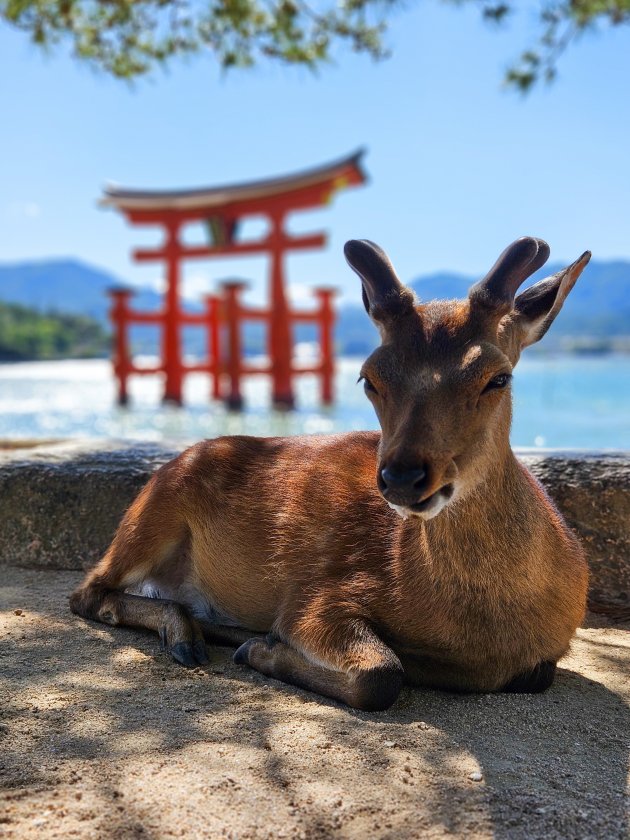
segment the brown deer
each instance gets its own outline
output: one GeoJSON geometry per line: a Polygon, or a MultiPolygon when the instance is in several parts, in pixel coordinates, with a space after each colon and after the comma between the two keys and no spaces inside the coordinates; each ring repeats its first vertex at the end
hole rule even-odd
{"type": "Polygon", "coordinates": [[[549,247],[541,239],[522,237],[507,248],[484,279],[472,287],[466,300],[415,303],[412,292],[401,284],[386,254],[370,241],[349,241],[345,247],[346,259],[362,280],[364,304],[383,341],[365,363],[360,374],[383,431],[288,438],[227,437],[201,442],[158,470],[129,508],[107,553],[70,598],[73,612],[100,622],[152,629],[175,660],[190,667],[207,662],[205,639],[239,646],[233,659],[266,675],[366,710],[386,710],[396,699],[403,683],[466,691],[538,692],[547,689],[585,611],[588,570],[579,545],[538,483],[514,456],[509,444],[512,372],[523,348],[544,335],[591,256],[588,251],[566,269],[515,295],[521,284],[548,259],[549,247]]]}

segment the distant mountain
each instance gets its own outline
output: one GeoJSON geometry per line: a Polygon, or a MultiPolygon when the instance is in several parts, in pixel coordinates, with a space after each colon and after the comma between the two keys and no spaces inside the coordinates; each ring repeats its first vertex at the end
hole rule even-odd
{"type": "MultiPolygon", "coordinates": [[[[106,293],[109,288],[130,285],[109,272],[89,265],[78,260],[68,258],[0,265],[0,300],[30,307],[42,312],[51,311],[88,315],[104,323],[108,321],[109,298],[106,293]]],[[[157,308],[161,297],[147,288],[134,297],[134,304],[142,308],[157,308]]]]}
{"type": "MultiPolygon", "coordinates": [[[[630,336],[630,262],[624,261],[598,262],[591,261],[567,299],[550,335],[579,337],[584,336],[603,337],[630,336]]],[[[419,278],[409,283],[421,300],[428,300],[439,297],[454,298],[465,296],[469,287],[478,279],[450,273],[438,273],[419,278]]],[[[563,268],[564,264],[551,264],[538,271],[526,285],[555,273],[563,268]]]]}
{"type": "MultiPolygon", "coordinates": [[[[630,335],[630,261],[613,261],[609,262],[591,261],[567,299],[551,330],[538,346],[542,349],[551,350],[569,346],[597,347],[611,339],[628,339],[630,335]]],[[[421,301],[462,298],[466,296],[469,288],[479,279],[445,271],[413,279],[409,284],[421,301]]],[[[364,326],[366,319],[363,307],[355,305],[342,307],[339,313],[338,336],[346,353],[348,347],[358,354],[369,352],[378,342],[376,331],[369,332],[364,326]]],[[[553,264],[544,267],[528,281],[527,285],[559,271],[564,264],[553,264]]]]}
{"type": "MultiPolygon", "coordinates": [[[[43,312],[52,311],[88,315],[106,324],[109,301],[106,294],[108,288],[127,284],[108,272],[74,259],[53,260],[0,265],[0,301],[22,304],[43,312]]],[[[630,261],[592,261],[570,295],[552,330],[544,338],[541,346],[549,350],[558,348],[570,337],[578,343],[584,339],[605,341],[611,338],[630,336],[630,261]]],[[[344,354],[365,354],[379,342],[377,332],[367,318],[362,306],[346,304],[339,308],[336,332],[338,350],[344,354]]],[[[468,289],[478,278],[445,272],[417,277],[409,284],[421,300],[465,297],[468,289]]],[[[139,327],[132,330],[132,339],[135,349],[143,352],[156,352],[159,331],[151,327],[139,327]]],[[[264,348],[264,331],[259,324],[249,324],[245,331],[245,343],[249,352],[261,352],[264,348]]],[[[140,309],[158,309],[161,302],[161,297],[150,289],[142,289],[134,296],[133,305],[140,309]]],[[[203,356],[205,343],[200,330],[190,329],[185,334],[186,352],[203,356]]],[[[295,333],[297,341],[312,341],[316,339],[316,328],[300,324],[295,333]]],[[[560,269],[562,265],[550,265],[533,277],[532,282],[560,269]]]]}

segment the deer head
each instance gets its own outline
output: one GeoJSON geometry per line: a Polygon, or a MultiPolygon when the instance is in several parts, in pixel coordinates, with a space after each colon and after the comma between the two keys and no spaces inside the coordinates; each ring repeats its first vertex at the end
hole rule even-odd
{"type": "Polygon", "coordinates": [[[467,300],[416,303],[412,292],[400,282],[388,257],[378,246],[367,240],[350,240],[345,247],[346,260],[362,280],[364,306],[379,330],[382,343],[362,366],[361,374],[366,394],[374,406],[382,431],[377,477],[378,487],[385,500],[403,516],[433,517],[450,503],[463,498],[503,464],[510,453],[509,434],[511,415],[511,378],[522,349],[540,339],[548,329],[590,257],[588,251],[567,268],[516,295],[521,284],[548,260],[549,247],[543,240],[523,236],[504,250],[488,274],[470,289],[467,300]]]}

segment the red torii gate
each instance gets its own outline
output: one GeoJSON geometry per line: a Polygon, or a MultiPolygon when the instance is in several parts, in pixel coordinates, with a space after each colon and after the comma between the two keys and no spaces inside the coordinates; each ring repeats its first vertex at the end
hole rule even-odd
{"type": "Polygon", "coordinates": [[[231,379],[227,403],[236,408],[240,406],[240,376],[249,373],[269,373],[272,378],[272,397],[275,405],[289,407],[294,403],[292,375],[304,372],[316,372],[322,376],[322,397],[325,402],[332,401],[332,321],[331,290],[319,289],[320,309],[314,313],[290,311],[286,297],[283,258],[286,251],[324,247],[327,238],[322,233],[292,236],[285,230],[285,219],[290,212],[318,207],[329,203],[339,189],[364,183],[367,177],[361,167],[362,150],[347,158],[293,175],[223,187],[168,191],[146,191],[108,187],[101,204],[117,208],[133,225],[159,225],[164,229],[165,240],[156,250],[136,249],[131,256],[138,262],[162,261],[166,263],[166,289],[163,309],[155,313],[131,311],[128,305],[130,292],[115,290],[112,317],[116,331],[115,370],[119,383],[119,402],[127,402],[126,378],[131,373],[165,373],[164,399],[181,405],[184,374],[202,369],[213,376],[213,396],[221,397],[220,376],[226,371],[231,379]],[[244,309],[238,300],[242,284],[226,284],[223,301],[213,296],[206,299],[206,312],[201,314],[182,311],[180,295],[180,262],[185,259],[205,258],[266,254],[270,256],[270,291],[268,309],[244,309]],[[162,360],[160,366],[151,369],[135,367],[129,355],[126,327],[131,323],[154,323],[162,327],[162,360]],[[240,356],[239,327],[242,320],[247,318],[267,321],[270,368],[245,367],[240,356]],[[293,368],[291,321],[310,321],[320,324],[321,366],[307,370],[293,368]],[[181,327],[186,324],[201,324],[208,328],[209,359],[204,364],[184,366],[181,350],[181,327]],[[245,216],[262,216],[269,220],[269,232],[259,241],[238,241],[238,224],[245,216]],[[184,224],[201,221],[207,223],[211,236],[210,244],[202,246],[187,246],[181,242],[180,233],[184,224]],[[227,361],[220,359],[219,327],[221,323],[227,324],[229,352],[227,361]]]}

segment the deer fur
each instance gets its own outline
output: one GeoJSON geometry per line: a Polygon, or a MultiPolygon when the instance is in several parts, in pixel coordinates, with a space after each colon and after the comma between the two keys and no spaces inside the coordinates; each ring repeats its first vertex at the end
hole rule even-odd
{"type": "Polygon", "coordinates": [[[399,281],[385,252],[369,241],[352,241],[346,244],[346,259],[361,278],[365,307],[381,333],[382,343],[364,364],[360,374],[383,431],[284,438],[226,437],[200,442],[158,470],[129,508],[107,553],[71,597],[71,609],[87,619],[154,630],[175,660],[190,666],[207,662],[205,640],[238,645],[234,660],[270,676],[366,710],[386,709],[395,701],[404,683],[461,691],[540,691],[546,689],[585,612],[587,568],[580,546],[539,484],[515,457],[509,445],[511,414],[510,376],[523,348],[543,336],[591,255],[587,252],[566,269],[517,295],[519,287],[549,256],[547,244],[526,236],[507,247],[487,276],[472,288],[467,300],[418,303],[399,281]]]}

